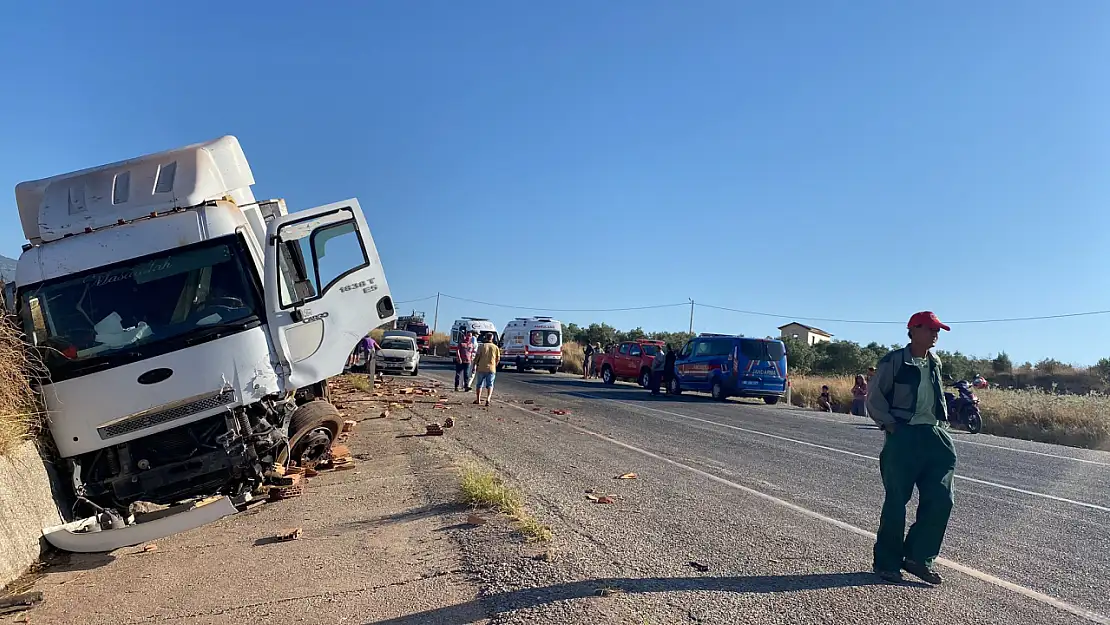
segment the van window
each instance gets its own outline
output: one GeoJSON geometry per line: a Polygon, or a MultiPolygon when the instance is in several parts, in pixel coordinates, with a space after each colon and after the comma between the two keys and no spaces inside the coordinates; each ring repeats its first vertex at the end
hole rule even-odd
{"type": "Polygon", "coordinates": [[[685,344],[678,357],[682,359],[687,359],[692,355],[695,343],[694,341],[690,341],[685,344]]]}
{"type": "Polygon", "coordinates": [[[741,339],[741,350],[743,355],[750,360],[758,360],[781,361],[785,356],[785,347],[783,343],[779,341],[771,341],[756,339],[741,339]]]}
{"type": "Polygon", "coordinates": [[[712,355],[713,341],[705,340],[696,343],[694,352],[694,356],[699,357],[712,355]]]}

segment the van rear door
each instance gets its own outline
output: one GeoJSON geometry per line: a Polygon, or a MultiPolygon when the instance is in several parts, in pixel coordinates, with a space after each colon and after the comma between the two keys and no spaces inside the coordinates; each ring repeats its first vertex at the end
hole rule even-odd
{"type": "Polygon", "coordinates": [[[742,338],[737,349],[739,353],[740,390],[780,393],[785,393],[786,369],[785,347],[780,341],[742,338]]]}
{"type": "Polygon", "coordinates": [[[351,199],[276,217],[268,224],[266,242],[265,293],[269,331],[284,375],[285,391],[293,391],[342,373],[347,358],[358,341],[372,329],[394,320],[396,316],[384,270],[358,201],[351,199]]]}

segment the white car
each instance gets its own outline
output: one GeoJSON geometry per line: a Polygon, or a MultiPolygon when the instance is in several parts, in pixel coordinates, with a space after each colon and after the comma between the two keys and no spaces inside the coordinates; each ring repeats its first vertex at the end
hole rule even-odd
{"type": "Polygon", "coordinates": [[[415,333],[403,331],[389,331],[384,334],[379,344],[380,350],[377,354],[376,365],[376,371],[400,373],[415,376],[419,373],[420,356],[417,339],[415,333]]]}

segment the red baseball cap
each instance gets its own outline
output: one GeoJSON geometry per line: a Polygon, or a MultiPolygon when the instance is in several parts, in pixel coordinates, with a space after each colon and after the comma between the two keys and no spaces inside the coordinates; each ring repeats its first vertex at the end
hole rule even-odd
{"type": "Polygon", "coordinates": [[[952,328],[940,321],[936,314],[930,311],[922,311],[912,315],[907,325],[907,329],[919,326],[923,326],[932,329],[950,331],[952,328]]]}

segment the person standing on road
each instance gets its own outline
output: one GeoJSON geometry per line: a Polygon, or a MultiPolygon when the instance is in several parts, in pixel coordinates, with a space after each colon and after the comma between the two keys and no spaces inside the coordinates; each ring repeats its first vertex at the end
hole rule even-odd
{"type": "Polygon", "coordinates": [[[366,355],[366,359],[365,370],[369,377],[370,390],[373,390],[375,386],[376,370],[376,357],[380,347],[370,334],[366,334],[360,342],[360,348],[366,355]]]}
{"type": "MultiPolygon", "coordinates": [[[[478,336],[476,331],[470,330],[468,338],[468,347],[470,355],[470,362],[472,363],[476,362],[478,347],[478,336]]],[[[474,386],[476,374],[475,369],[472,364],[470,371],[470,376],[467,385],[468,390],[474,386]]]]}
{"type": "Polygon", "coordinates": [[[463,339],[459,341],[458,347],[455,353],[455,370],[454,391],[459,392],[461,383],[466,393],[471,390],[471,364],[473,360],[471,350],[469,345],[471,337],[469,332],[466,332],[463,339]]]}
{"type": "Polygon", "coordinates": [[[594,345],[587,343],[584,350],[584,366],[583,379],[588,379],[591,377],[594,353],[594,345]]]}
{"type": "Polygon", "coordinates": [[[671,383],[675,374],[676,352],[669,343],[666,347],[666,352],[663,375],[663,382],[668,394],[671,392],[671,383]]]}
{"type": "Polygon", "coordinates": [[[650,390],[651,388],[651,394],[656,396],[660,394],[660,385],[665,368],[666,354],[663,346],[659,346],[653,359],[652,364],[650,390]]]}
{"type": "Polygon", "coordinates": [[[886,582],[900,582],[902,569],[935,586],[943,581],[933,566],[942,544],[953,505],[952,483],[956,464],[956,454],[952,440],[940,424],[948,419],[942,384],[941,363],[933,351],[941,330],[951,330],[929,311],[915,313],[907,324],[910,343],[907,347],[892,351],[880,360],[875,376],[868,388],[866,405],[868,414],[886,433],[879,463],[885,494],[874,551],[873,571],[886,582]],[[906,508],[916,485],[919,495],[919,504],[915,522],[905,536],[906,508]]]}
{"type": "Polygon", "coordinates": [[[501,358],[501,350],[492,340],[492,336],[488,333],[482,335],[482,342],[478,349],[475,362],[477,374],[476,397],[474,404],[483,404],[482,393],[483,388],[488,389],[484,404],[489,407],[491,401],[496,373],[496,368],[501,358]]]}

